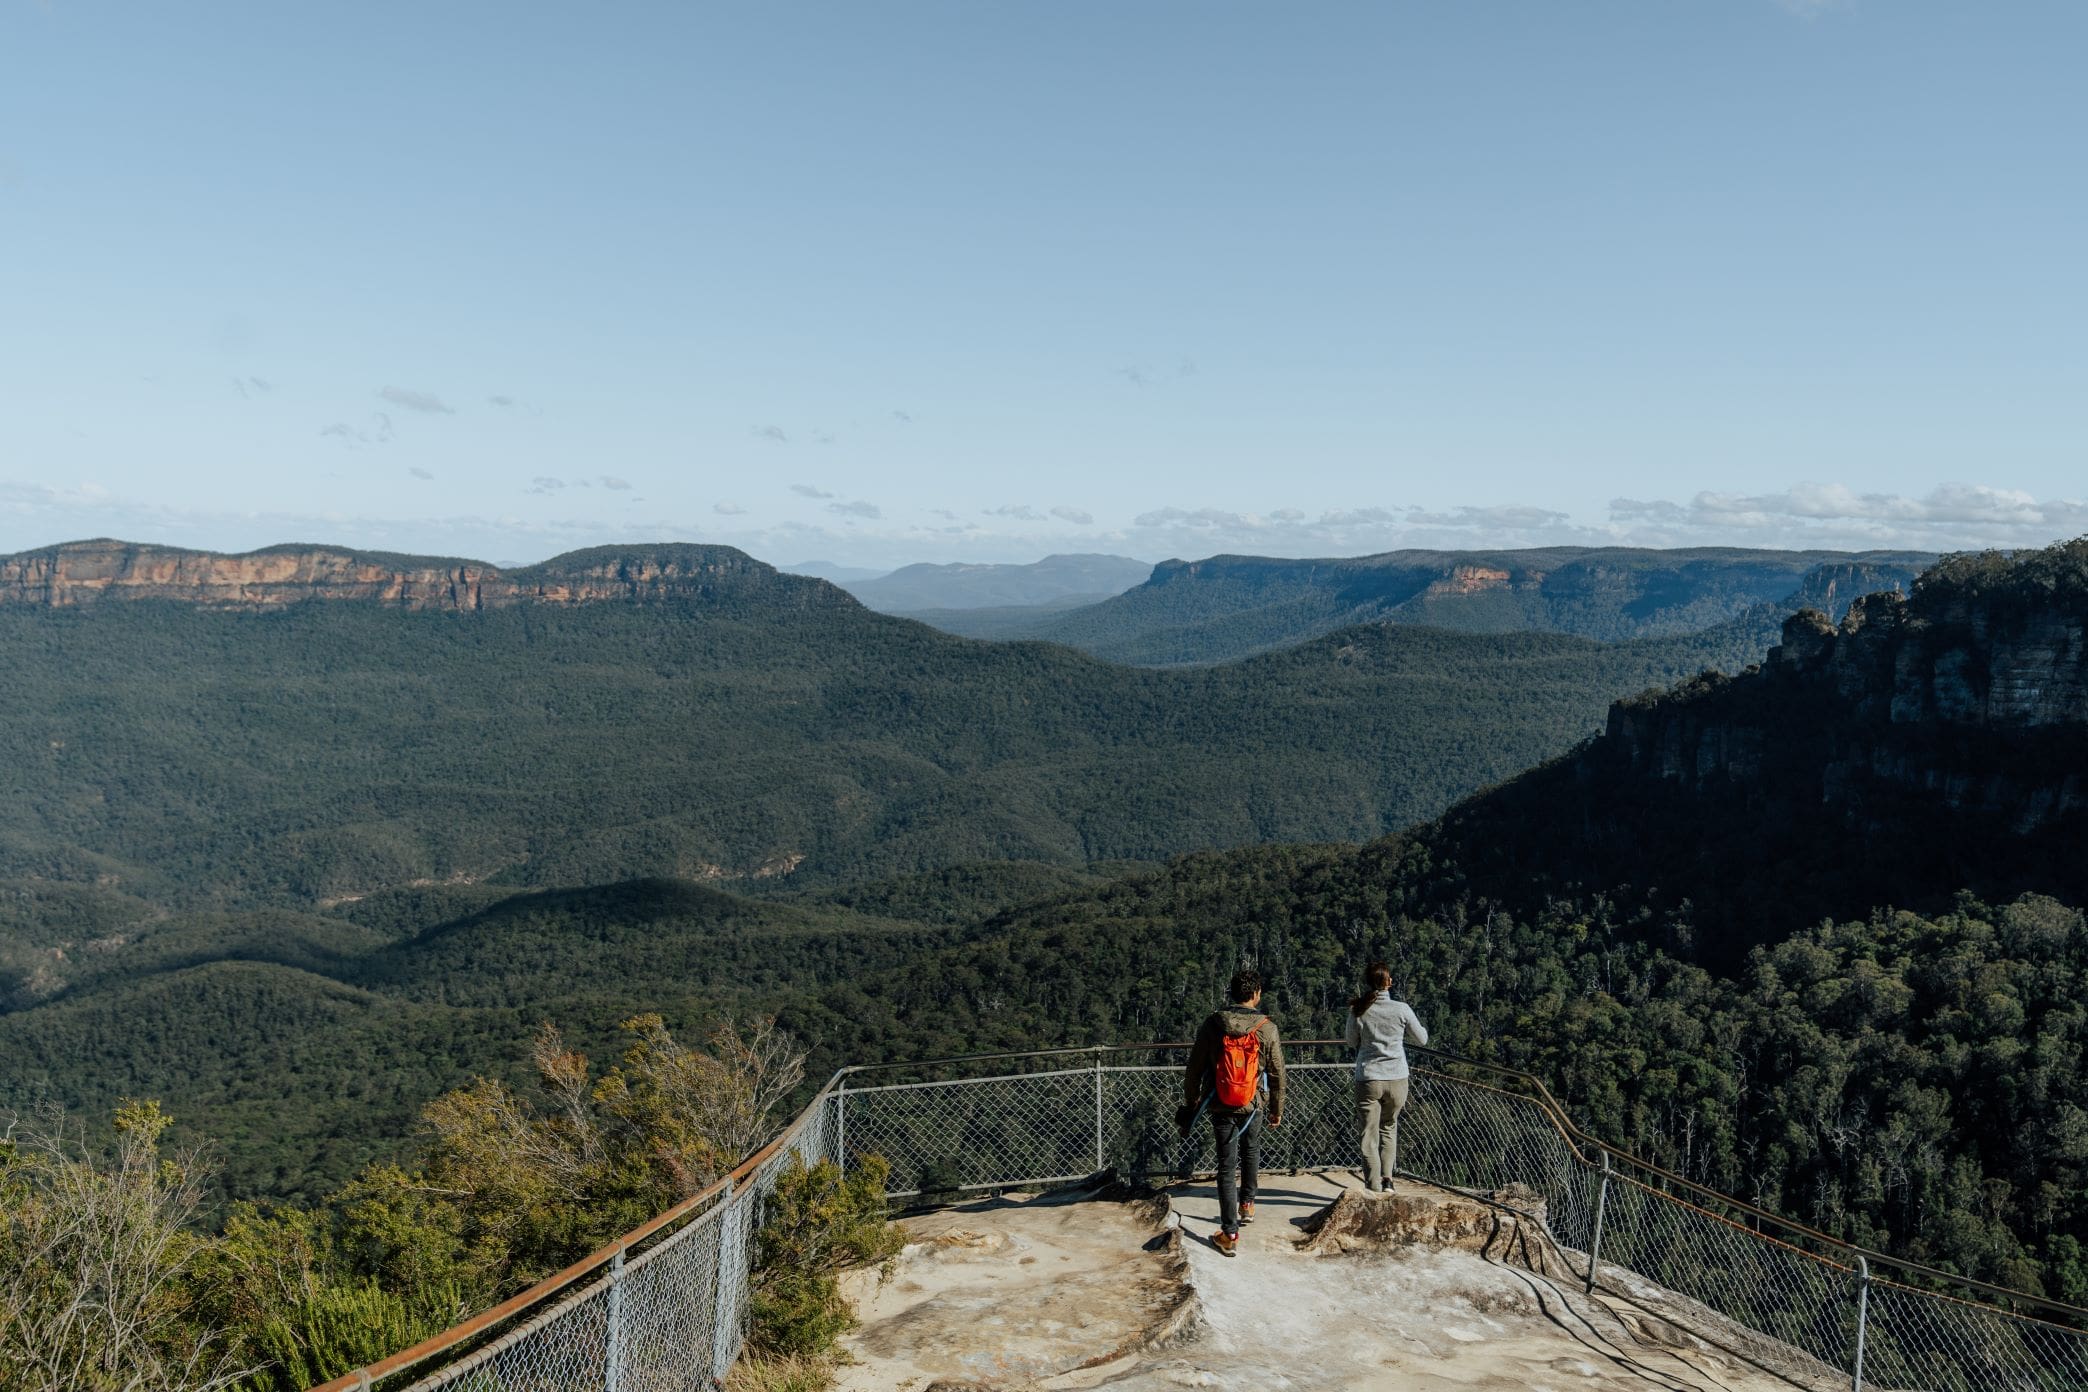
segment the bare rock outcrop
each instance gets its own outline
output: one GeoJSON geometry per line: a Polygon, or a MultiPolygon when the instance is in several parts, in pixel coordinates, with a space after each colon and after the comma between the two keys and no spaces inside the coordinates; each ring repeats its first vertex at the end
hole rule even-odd
{"type": "Polygon", "coordinates": [[[1546,1208],[1542,1198],[1519,1186],[1493,1194],[1484,1201],[1439,1188],[1410,1186],[1388,1194],[1370,1194],[1358,1189],[1344,1189],[1332,1203],[1306,1221],[1300,1250],[1319,1254],[1385,1252],[1410,1247],[1490,1252],[1512,1241],[1517,1228],[1527,1222],[1542,1230],[1546,1208]]]}

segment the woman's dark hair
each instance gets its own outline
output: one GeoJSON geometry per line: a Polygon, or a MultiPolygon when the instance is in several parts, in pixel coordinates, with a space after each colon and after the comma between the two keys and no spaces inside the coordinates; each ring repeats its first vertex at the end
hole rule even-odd
{"type": "Polygon", "coordinates": [[[1367,1011],[1379,992],[1390,990],[1392,978],[1388,965],[1381,961],[1373,961],[1365,968],[1363,976],[1363,992],[1351,1002],[1352,1013],[1359,1017],[1367,1011]]]}

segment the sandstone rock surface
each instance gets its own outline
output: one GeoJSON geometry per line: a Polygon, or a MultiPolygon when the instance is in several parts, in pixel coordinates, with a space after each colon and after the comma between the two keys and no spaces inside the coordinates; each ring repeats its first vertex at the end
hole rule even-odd
{"type": "Polygon", "coordinates": [[[1151,1392],[1184,1388],[1281,1389],[1285,1392],[1523,1392],[1641,1392],[1648,1387],[1746,1392],[1846,1386],[1847,1376],[1650,1285],[1586,1296],[1542,1228],[1542,1206],[1521,1192],[1478,1198],[1405,1182],[1391,1198],[1365,1195],[1343,1176],[1264,1176],[1258,1220],[1244,1230],[1241,1255],[1227,1258],[1210,1246],[1217,1204],[1210,1182],[1169,1189],[1163,1221],[1121,1203],[1048,1201],[978,1203],[907,1221],[916,1239],[886,1287],[859,1282],[864,1326],[849,1342],[859,1362],[842,1373],[844,1392],[1033,1392],[1093,1388],[1151,1392]]]}

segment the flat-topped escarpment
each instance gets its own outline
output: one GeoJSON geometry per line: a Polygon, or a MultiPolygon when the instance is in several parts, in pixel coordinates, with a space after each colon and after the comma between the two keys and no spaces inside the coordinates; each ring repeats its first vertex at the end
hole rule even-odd
{"type": "Polygon", "coordinates": [[[64,609],[109,600],[165,600],[226,609],[265,609],[316,600],[357,601],[417,610],[471,611],[522,604],[573,604],[707,596],[724,587],[763,589],[802,605],[851,605],[855,602],[826,582],[783,574],[731,547],[684,544],[613,546],[572,552],[532,566],[505,570],[481,561],[362,552],[320,545],[280,545],[235,555],[98,538],[0,557],[0,603],[64,609]]]}

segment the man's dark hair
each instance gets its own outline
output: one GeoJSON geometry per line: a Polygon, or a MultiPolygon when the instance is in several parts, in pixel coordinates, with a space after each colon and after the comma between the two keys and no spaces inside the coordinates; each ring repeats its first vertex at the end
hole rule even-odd
{"type": "Polygon", "coordinates": [[[1230,999],[1235,1003],[1245,1003],[1263,988],[1259,974],[1250,969],[1241,969],[1232,976],[1229,988],[1230,999]]]}

